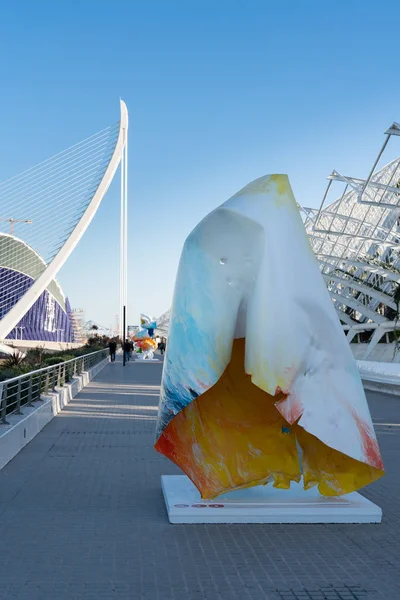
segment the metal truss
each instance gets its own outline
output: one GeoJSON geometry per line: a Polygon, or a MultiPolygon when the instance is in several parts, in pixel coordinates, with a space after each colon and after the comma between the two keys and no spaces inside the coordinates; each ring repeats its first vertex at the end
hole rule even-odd
{"type": "Polygon", "coordinates": [[[342,175],[335,169],[328,177],[328,184],[319,210],[301,207],[305,227],[313,250],[319,263],[321,271],[341,321],[344,325],[350,342],[361,326],[365,330],[375,330],[367,351],[369,355],[371,349],[384,334],[394,329],[393,323],[396,316],[397,306],[393,297],[400,281],[400,156],[379,170],[377,169],[391,136],[400,136],[400,124],[394,123],[385,133],[386,139],[366,179],[342,175]],[[342,193],[334,202],[326,204],[333,182],[344,186],[342,193]]]}
{"type": "Polygon", "coordinates": [[[157,326],[156,331],[155,333],[161,337],[166,337],[168,336],[168,332],[171,314],[171,308],[161,315],[157,320],[157,326]]]}

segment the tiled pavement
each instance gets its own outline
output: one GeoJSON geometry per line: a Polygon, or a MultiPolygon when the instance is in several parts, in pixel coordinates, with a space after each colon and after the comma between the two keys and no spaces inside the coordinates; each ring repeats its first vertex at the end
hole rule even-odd
{"type": "Polygon", "coordinates": [[[366,488],[364,494],[384,508],[384,522],[377,525],[169,525],[160,488],[160,474],[178,471],[152,449],[159,388],[161,365],[131,363],[123,368],[120,362],[110,365],[6,467],[0,473],[0,600],[354,600],[400,600],[400,399],[372,393],[368,395],[388,474],[381,481],[366,488]]]}

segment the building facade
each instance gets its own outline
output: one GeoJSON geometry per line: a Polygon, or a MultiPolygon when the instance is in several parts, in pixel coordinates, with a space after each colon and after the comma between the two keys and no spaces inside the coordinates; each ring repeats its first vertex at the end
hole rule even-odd
{"type": "MultiPolygon", "coordinates": [[[[58,342],[74,342],[74,333],[71,320],[71,310],[68,299],[64,295],[61,288],[54,279],[43,292],[19,322],[9,333],[6,339],[30,340],[58,342]]],[[[46,264],[40,256],[27,244],[13,235],[0,233],[0,320],[4,317],[33,284],[46,268],[46,264]]]]}

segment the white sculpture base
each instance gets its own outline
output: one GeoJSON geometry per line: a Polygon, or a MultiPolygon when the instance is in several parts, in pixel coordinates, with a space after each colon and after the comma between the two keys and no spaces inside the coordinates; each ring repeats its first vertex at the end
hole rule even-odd
{"type": "Polygon", "coordinates": [[[292,483],[290,491],[273,488],[271,484],[238,490],[221,496],[213,500],[202,500],[197,489],[188,477],[180,475],[164,476],[160,479],[170,523],[333,523],[381,523],[382,513],[380,508],[357,492],[338,497],[325,497],[320,495],[316,487],[305,491],[301,484],[292,483]]]}
{"type": "Polygon", "coordinates": [[[140,355],[139,355],[134,359],[139,361],[142,363],[157,363],[162,362],[158,359],[153,359],[155,358],[150,359],[146,358],[139,358],[140,355]]]}

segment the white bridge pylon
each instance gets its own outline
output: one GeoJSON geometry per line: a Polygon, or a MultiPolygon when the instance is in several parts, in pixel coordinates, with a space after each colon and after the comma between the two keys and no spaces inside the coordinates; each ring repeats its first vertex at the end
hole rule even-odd
{"type": "MultiPolygon", "coordinates": [[[[20,225],[24,242],[34,249],[44,260],[42,272],[37,273],[32,284],[27,288],[26,278],[15,276],[11,277],[5,270],[0,270],[0,289],[5,289],[7,293],[0,295],[0,339],[4,339],[23,317],[53,280],[76,246],[92,220],[111,183],[125,151],[128,131],[128,112],[125,103],[120,100],[120,120],[114,125],[105,129],[30,169],[0,184],[0,230],[9,233],[10,222],[30,221],[28,226],[20,225]]],[[[6,258],[19,265],[18,270],[22,274],[30,272],[30,253],[6,258]]],[[[15,244],[15,249],[21,245],[15,244]]]]}

